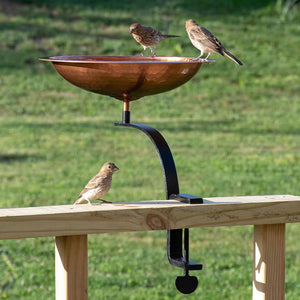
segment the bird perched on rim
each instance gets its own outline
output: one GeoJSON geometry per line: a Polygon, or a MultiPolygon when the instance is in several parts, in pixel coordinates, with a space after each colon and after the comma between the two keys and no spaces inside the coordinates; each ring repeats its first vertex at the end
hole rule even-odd
{"type": "Polygon", "coordinates": [[[157,44],[161,41],[167,38],[174,37],[180,37],[176,35],[165,35],[163,34],[159,31],[151,27],[143,26],[139,23],[135,23],[130,26],[130,34],[132,34],[134,38],[138,43],[142,45],[144,49],[141,53],[140,55],[144,55],[143,54],[149,46],[154,46],[154,54],[153,52],[151,48],[150,49],[153,57],[156,53],[157,44]]]}
{"type": "Polygon", "coordinates": [[[111,186],[113,173],[119,170],[119,169],[115,164],[110,162],[105,162],[107,163],[104,163],[99,172],[89,181],[81,192],[78,198],[75,202],[74,204],[78,204],[82,203],[85,201],[92,205],[91,200],[99,200],[103,202],[108,203],[107,201],[100,199],[103,196],[109,191],[111,186]]]}
{"type": "Polygon", "coordinates": [[[209,31],[205,28],[200,26],[193,20],[186,20],[186,30],[190,39],[192,43],[196,48],[200,50],[200,55],[195,59],[199,59],[204,53],[208,53],[206,59],[213,53],[218,53],[229,58],[239,65],[244,65],[239,60],[226,50],[219,40],[209,31]]]}

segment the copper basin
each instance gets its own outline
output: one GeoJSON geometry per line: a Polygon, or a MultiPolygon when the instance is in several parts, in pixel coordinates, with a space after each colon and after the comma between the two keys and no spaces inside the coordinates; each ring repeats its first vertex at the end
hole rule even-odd
{"type": "Polygon", "coordinates": [[[50,61],[56,70],[61,76],[74,85],[86,90],[101,94],[108,95],[117,99],[125,101],[131,101],[136,100],[144,96],[156,94],[168,91],[177,87],[185,83],[195,75],[205,61],[191,61],[191,59],[186,57],[164,57],[130,56],[54,56],[56,57],[40,58],[43,61],[50,61]]]}

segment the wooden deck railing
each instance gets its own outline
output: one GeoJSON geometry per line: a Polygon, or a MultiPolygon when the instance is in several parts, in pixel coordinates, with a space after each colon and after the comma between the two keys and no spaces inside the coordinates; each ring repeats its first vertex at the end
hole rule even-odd
{"type": "Polygon", "coordinates": [[[17,239],[55,236],[56,294],[56,300],[88,300],[87,235],[115,232],[143,231],[215,226],[254,225],[254,256],[253,279],[253,299],[258,300],[263,299],[280,300],[284,299],[285,289],[285,223],[300,222],[300,197],[289,195],[270,195],[268,196],[253,196],[205,198],[203,204],[190,205],[171,200],[118,203],[99,205],[70,205],[0,209],[0,239],[17,239]]]}

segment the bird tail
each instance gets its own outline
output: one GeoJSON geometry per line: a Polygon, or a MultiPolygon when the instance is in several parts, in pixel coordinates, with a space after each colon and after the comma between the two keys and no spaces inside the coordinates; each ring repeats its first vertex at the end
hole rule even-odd
{"type": "Polygon", "coordinates": [[[236,63],[240,65],[242,65],[244,64],[240,61],[234,56],[225,49],[224,48],[223,55],[224,55],[231,59],[232,60],[236,63]]]}
{"type": "Polygon", "coordinates": [[[79,198],[73,203],[75,204],[79,204],[83,202],[84,202],[85,199],[81,196],[77,197],[79,198]]]}
{"type": "Polygon", "coordinates": [[[162,34],[163,38],[175,37],[179,37],[181,36],[173,35],[163,35],[162,34]]]}

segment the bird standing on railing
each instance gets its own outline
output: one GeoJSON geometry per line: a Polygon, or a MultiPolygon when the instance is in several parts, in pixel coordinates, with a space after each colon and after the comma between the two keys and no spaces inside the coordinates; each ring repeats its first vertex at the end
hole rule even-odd
{"type": "Polygon", "coordinates": [[[159,31],[151,27],[143,26],[141,24],[135,23],[130,26],[130,34],[132,34],[134,38],[138,43],[142,45],[144,49],[141,53],[140,55],[144,55],[143,54],[149,46],[154,46],[154,53],[150,47],[150,49],[153,57],[156,53],[157,44],[161,41],[167,38],[174,37],[180,37],[176,35],[165,35],[163,34],[159,31]]]}
{"type": "Polygon", "coordinates": [[[101,168],[99,172],[90,180],[81,192],[78,198],[75,202],[74,204],[78,204],[82,203],[86,200],[90,205],[92,200],[99,200],[105,203],[110,203],[102,199],[99,199],[102,197],[110,190],[112,181],[112,177],[113,173],[119,170],[119,169],[115,164],[110,162],[106,162],[101,168]]]}
{"type": "Polygon", "coordinates": [[[192,43],[196,48],[200,50],[200,55],[194,59],[199,59],[204,53],[208,53],[206,59],[213,53],[218,53],[229,58],[239,65],[244,65],[239,60],[226,50],[219,40],[209,31],[205,28],[200,26],[193,20],[186,20],[186,30],[190,39],[192,43]]]}

